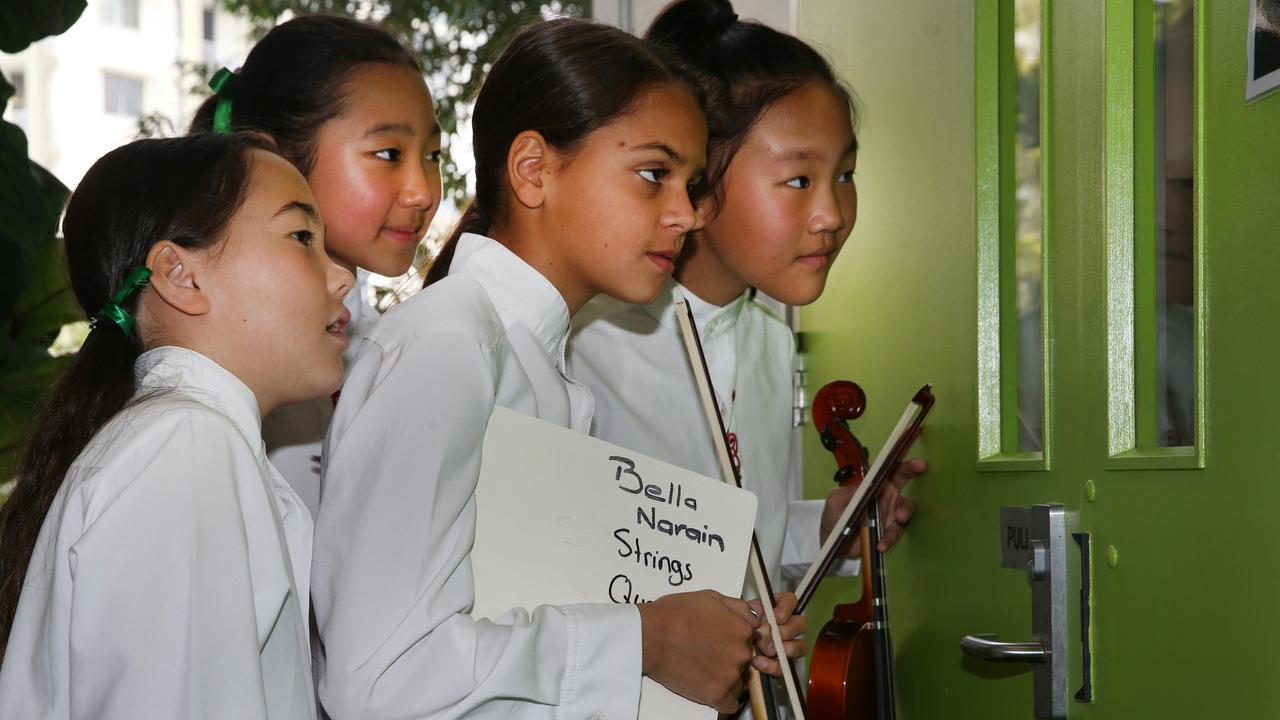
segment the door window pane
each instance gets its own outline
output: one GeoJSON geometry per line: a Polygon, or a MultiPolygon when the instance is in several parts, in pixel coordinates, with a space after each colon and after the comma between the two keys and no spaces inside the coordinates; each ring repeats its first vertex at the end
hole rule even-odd
{"type": "Polygon", "coordinates": [[[1020,452],[1043,450],[1044,390],[1042,276],[1043,243],[1041,113],[1041,0],[1013,0],[1013,68],[1016,73],[1016,95],[1013,133],[1002,136],[1013,143],[1012,166],[1014,219],[1014,265],[1018,342],[1018,448],[1020,452]]]}
{"type": "Polygon", "coordinates": [[[1154,5],[1155,134],[1154,217],[1156,357],[1156,442],[1161,447],[1194,445],[1195,441],[1195,407],[1194,220],[1195,137],[1194,26],[1194,0],[1158,0],[1154,5]]]}

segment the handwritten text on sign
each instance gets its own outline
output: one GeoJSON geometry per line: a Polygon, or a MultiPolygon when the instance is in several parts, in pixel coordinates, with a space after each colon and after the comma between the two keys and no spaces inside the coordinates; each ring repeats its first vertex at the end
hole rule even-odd
{"type": "MultiPolygon", "coordinates": [[[[473,616],[498,619],[514,607],[530,610],[542,604],[609,603],[643,603],[671,593],[711,589],[736,597],[742,586],[756,509],[756,496],[726,484],[504,408],[496,408],[486,435],[477,493],[476,537],[471,556],[475,585],[473,616]]],[[[691,703],[646,679],[642,691],[641,717],[707,717],[708,708],[691,703]]]]}

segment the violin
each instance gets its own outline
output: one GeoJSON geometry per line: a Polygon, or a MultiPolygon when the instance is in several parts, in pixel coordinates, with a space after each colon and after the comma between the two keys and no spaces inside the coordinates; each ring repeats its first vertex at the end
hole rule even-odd
{"type": "MultiPolygon", "coordinates": [[[[892,666],[892,649],[887,622],[887,594],[881,554],[879,550],[878,503],[872,502],[868,508],[866,521],[861,530],[861,548],[863,591],[858,602],[836,605],[831,620],[824,625],[814,641],[808,688],[807,704],[814,717],[865,720],[891,720],[895,717],[892,666]]],[[[823,446],[835,456],[837,463],[834,479],[840,486],[857,485],[863,482],[867,468],[866,450],[849,429],[848,422],[863,415],[867,399],[859,385],[849,381],[836,381],[823,387],[814,398],[812,416],[823,446]]]]}
{"type": "Polygon", "coordinates": [[[815,715],[825,718],[871,718],[893,720],[892,646],[888,634],[886,596],[882,560],[876,546],[880,541],[877,496],[896,471],[921,432],[924,421],[935,401],[929,384],[921,387],[908,405],[876,460],[866,469],[864,448],[848,430],[848,421],[861,415],[865,407],[865,396],[855,383],[843,382],[828,385],[814,397],[814,419],[825,446],[835,454],[840,467],[835,476],[837,482],[857,483],[857,489],[796,590],[799,612],[803,611],[863,517],[867,520],[862,536],[864,601],[838,608],[831,624],[824,628],[815,644],[813,665],[810,669],[809,702],[821,706],[815,715]]]}

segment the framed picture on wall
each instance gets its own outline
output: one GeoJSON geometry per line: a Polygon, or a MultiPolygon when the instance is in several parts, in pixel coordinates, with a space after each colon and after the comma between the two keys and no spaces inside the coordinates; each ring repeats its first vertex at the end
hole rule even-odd
{"type": "Polygon", "coordinates": [[[1252,100],[1275,89],[1280,86],[1280,0],[1250,0],[1251,9],[1248,42],[1248,68],[1246,101],[1252,100]]]}

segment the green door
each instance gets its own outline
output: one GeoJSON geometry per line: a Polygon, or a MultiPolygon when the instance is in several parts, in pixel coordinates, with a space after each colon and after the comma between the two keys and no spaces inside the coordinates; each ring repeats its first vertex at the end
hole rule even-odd
{"type": "MultiPolygon", "coordinates": [[[[917,386],[931,381],[938,400],[918,450],[932,466],[910,491],[920,507],[907,535],[886,557],[900,719],[1034,718],[1031,666],[980,661],[961,654],[962,636],[990,632],[1007,641],[1031,640],[1031,595],[1026,572],[1000,567],[1000,507],[1062,502],[1070,531],[1089,533],[1092,546],[1092,701],[1068,700],[1070,718],[1270,718],[1280,713],[1280,623],[1272,606],[1280,588],[1272,528],[1280,497],[1280,451],[1276,451],[1280,286],[1280,93],[1245,101],[1251,17],[1247,0],[979,0],[917,3],[798,0],[797,32],[825,49],[865,104],[858,169],[859,220],[822,300],[801,312],[811,393],[830,379],[853,378],[868,391],[868,413],[853,425],[862,440],[877,449],[917,386]]],[[[1068,594],[1068,697],[1084,685],[1078,552],[1071,543],[1068,594]]],[[[804,457],[807,494],[819,498],[828,487],[832,462],[810,436],[804,457]]],[[[857,584],[832,581],[809,611],[812,638],[835,602],[857,599],[857,584]]]]}

